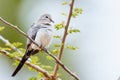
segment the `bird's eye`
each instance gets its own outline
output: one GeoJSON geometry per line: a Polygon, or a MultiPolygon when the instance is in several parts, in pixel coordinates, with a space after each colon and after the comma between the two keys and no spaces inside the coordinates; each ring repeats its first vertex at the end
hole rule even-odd
{"type": "Polygon", "coordinates": [[[45,18],[48,18],[48,16],[45,16],[45,18]]]}

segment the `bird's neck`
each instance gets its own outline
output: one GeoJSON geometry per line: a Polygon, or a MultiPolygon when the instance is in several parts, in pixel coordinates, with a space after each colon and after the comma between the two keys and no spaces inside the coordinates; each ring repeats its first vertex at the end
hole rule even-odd
{"type": "Polygon", "coordinates": [[[50,28],[51,26],[51,24],[49,23],[44,23],[40,24],[41,27],[45,27],[50,28]]]}
{"type": "Polygon", "coordinates": [[[47,26],[51,26],[51,24],[49,23],[43,23],[43,25],[47,26]]]}
{"type": "Polygon", "coordinates": [[[50,23],[39,23],[41,24],[36,23],[38,24],[33,24],[32,28],[33,27],[35,27],[41,29],[42,28],[51,29],[52,31],[53,27],[52,28],[50,23]]]}
{"type": "Polygon", "coordinates": [[[40,22],[42,23],[37,23],[37,25],[42,26],[51,26],[51,24],[50,23],[46,23],[40,22]]]}

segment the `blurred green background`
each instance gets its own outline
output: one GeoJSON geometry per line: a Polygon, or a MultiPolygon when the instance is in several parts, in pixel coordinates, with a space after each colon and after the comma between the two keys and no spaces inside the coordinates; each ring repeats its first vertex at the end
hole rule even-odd
{"type": "MultiPolygon", "coordinates": [[[[72,51],[65,48],[65,49],[62,60],[63,60],[64,64],[74,72],[77,73],[81,80],[117,80],[120,76],[120,8],[120,0],[75,0],[75,6],[73,7],[78,7],[83,9],[83,14],[78,17],[79,18],[72,19],[70,26],[71,27],[80,29],[80,33],[76,34],[69,35],[67,38],[66,43],[72,45],[79,46],[79,49],[75,51],[72,51]]],[[[41,14],[47,13],[51,14],[55,23],[53,26],[57,23],[59,23],[64,20],[68,19],[60,14],[63,12],[68,13],[69,9],[68,5],[64,6],[60,4],[64,1],[72,1],[70,0],[0,0],[0,16],[4,18],[6,20],[17,26],[25,32],[29,29],[31,24],[38,19],[41,14]]],[[[0,79],[5,80],[28,80],[29,77],[37,75],[37,73],[31,72],[26,68],[24,67],[13,79],[11,76],[12,73],[16,67],[12,65],[13,60],[12,60],[5,56],[0,56],[0,79]]],[[[0,26],[5,26],[5,30],[0,33],[2,35],[11,42],[15,42],[17,41],[22,42],[24,43],[22,47],[25,48],[26,38],[21,35],[13,29],[7,26],[0,22],[0,26]]],[[[60,70],[63,71],[62,76],[66,80],[73,80],[73,78],[62,69],[60,70]]],[[[37,54],[40,56],[41,62],[45,61],[43,55],[44,54],[37,54]]],[[[62,36],[63,29],[59,31],[55,31],[54,34],[61,34],[62,36]]],[[[53,44],[57,42],[60,43],[60,40],[53,39],[52,45],[53,44]]],[[[3,44],[0,40],[0,46],[3,46],[3,44]]],[[[51,64],[51,62],[45,62],[45,64],[51,64]]],[[[49,50],[51,50],[53,46],[50,46],[49,50]]]]}

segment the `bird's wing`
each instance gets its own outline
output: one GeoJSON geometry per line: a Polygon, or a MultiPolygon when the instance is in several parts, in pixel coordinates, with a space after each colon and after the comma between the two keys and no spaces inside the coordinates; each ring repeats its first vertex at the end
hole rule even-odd
{"type": "MultiPolygon", "coordinates": [[[[28,35],[31,39],[35,40],[36,35],[39,29],[39,26],[35,26],[33,25],[28,31],[28,35]]],[[[27,49],[31,44],[32,42],[28,39],[27,40],[27,49]]]]}

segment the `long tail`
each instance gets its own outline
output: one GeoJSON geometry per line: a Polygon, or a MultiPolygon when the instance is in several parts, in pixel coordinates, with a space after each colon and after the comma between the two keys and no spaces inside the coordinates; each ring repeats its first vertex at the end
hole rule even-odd
{"type": "Polygon", "coordinates": [[[26,53],[25,54],[17,67],[12,75],[12,77],[14,77],[22,67],[28,58],[30,57],[31,51],[29,53],[29,51],[26,53]]]}

